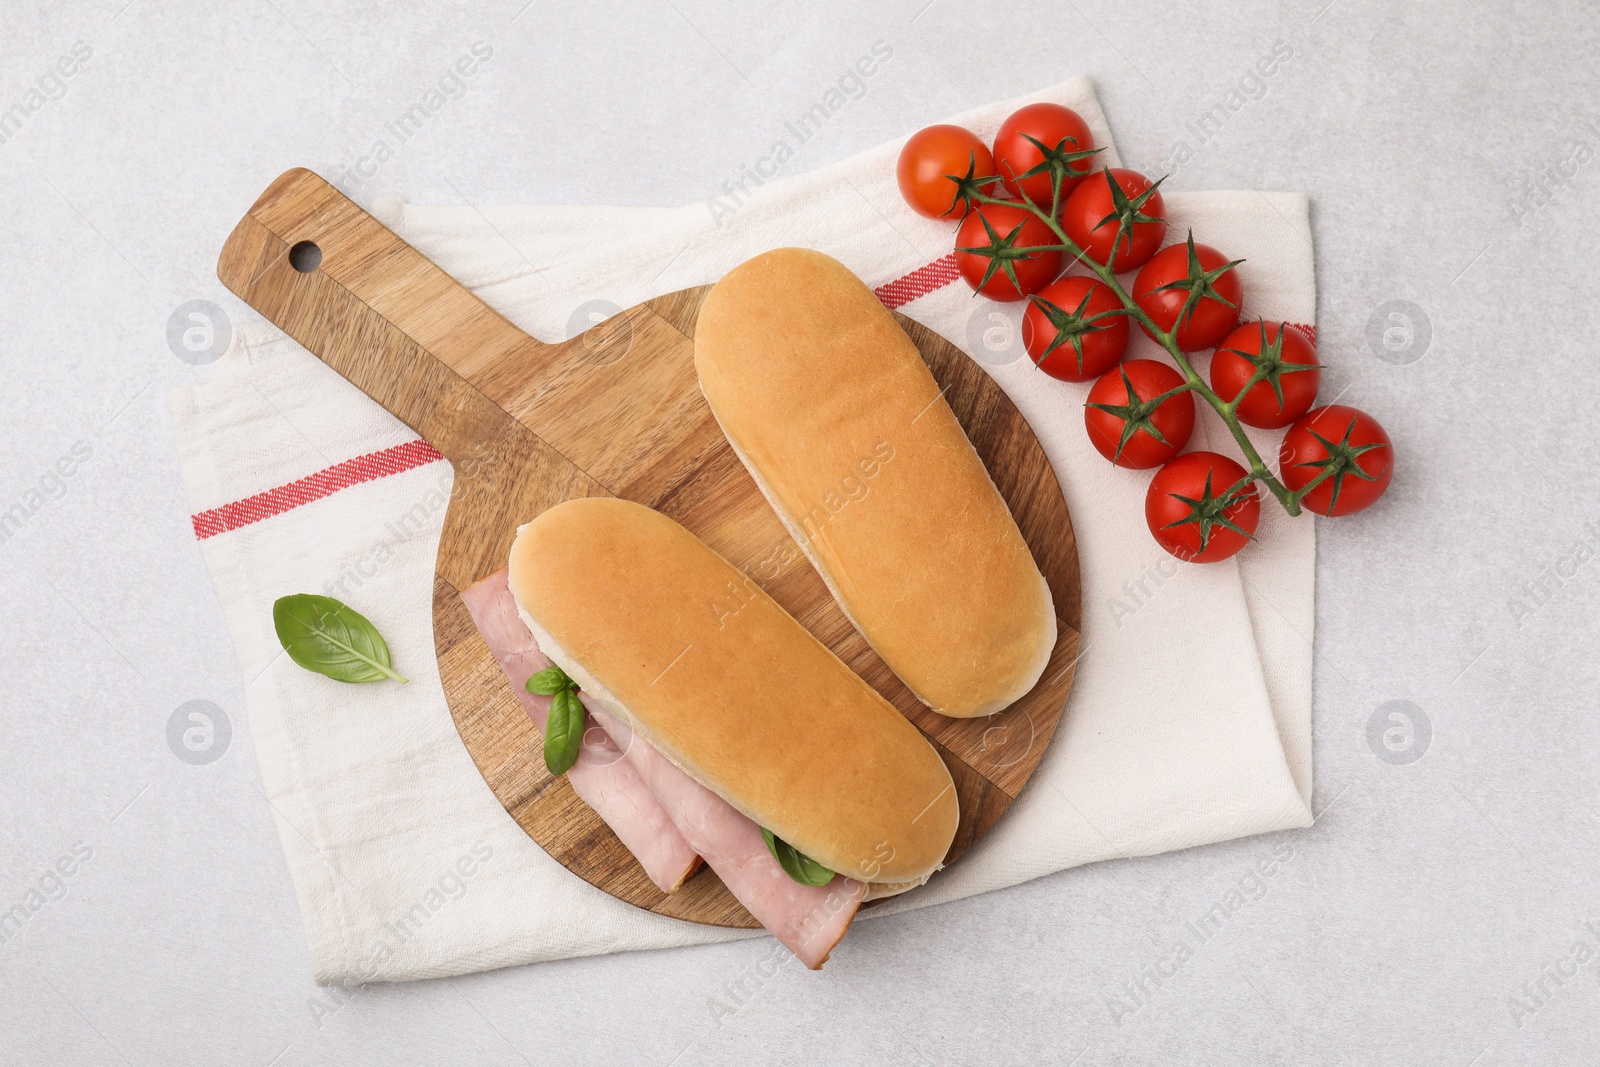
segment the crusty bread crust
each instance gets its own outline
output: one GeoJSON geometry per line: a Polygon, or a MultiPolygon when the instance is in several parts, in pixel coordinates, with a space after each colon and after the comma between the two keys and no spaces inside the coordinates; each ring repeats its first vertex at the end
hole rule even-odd
{"type": "Polygon", "coordinates": [[[917,729],[747,577],[676,522],[644,506],[619,500],[589,497],[556,505],[520,529],[510,554],[509,586],[541,650],[665,757],[759,824],[832,870],[867,882],[916,885],[938,869],[954,837],[960,815],[953,779],[936,751],[917,729]]]}
{"type": "Polygon", "coordinates": [[[1010,512],[914,345],[876,296],[842,264],[820,252],[790,248],[764,253],[734,269],[711,289],[698,314],[695,361],[702,389],[727,438],[789,531],[827,583],[844,611],[886,663],[925,704],[946,715],[969,717],[996,713],[1033,689],[1044,670],[1058,637],[1052,596],[1010,512]]]}

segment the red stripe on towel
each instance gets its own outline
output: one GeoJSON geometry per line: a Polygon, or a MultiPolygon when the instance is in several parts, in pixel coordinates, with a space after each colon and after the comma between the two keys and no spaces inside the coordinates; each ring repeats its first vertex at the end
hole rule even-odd
{"type": "Polygon", "coordinates": [[[886,284],[873,291],[890,310],[896,309],[955,281],[960,275],[956,264],[955,253],[951,253],[886,284]]]}
{"type": "Polygon", "coordinates": [[[400,445],[352,458],[281,486],[192,516],[192,523],[197,539],[203,540],[283,513],[328,496],[350,486],[391,476],[445,458],[432,446],[418,438],[400,445]]]}

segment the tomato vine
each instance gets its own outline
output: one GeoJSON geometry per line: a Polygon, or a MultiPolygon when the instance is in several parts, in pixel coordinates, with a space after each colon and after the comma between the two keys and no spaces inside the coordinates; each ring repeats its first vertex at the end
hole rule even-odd
{"type": "Polygon", "coordinates": [[[1099,151],[1080,115],[1057,104],[1030,104],[1003,122],[992,153],[976,135],[958,127],[930,127],[908,140],[897,166],[901,192],[919,213],[959,222],[955,261],[974,291],[1000,301],[1028,300],[1023,342],[1038,368],[1063,381],[1099,380],[1085,409],[1092,440],[1117,425],[1104,453],[1125,468],[1163,465],[1149,492],[1174,501],[1202,500],[1202,517],[1150,527],[1159,542],[1177,555],[1172,526],[1195,525],[1200,555],[1219,560],[1239,549],[1207,552],[1210,532],[1219,527],[1253,540],[1254,528],[1232,530],[1216,516],[1257,497],[1259,485],[1293,517],[1308,509],[1327,515],[1349,514],[1371,504],[1389,485],[1394,453],[1388,437],[1369,415],[1336,404],[1312,409],[1320,377],[1313,339],[1297,333],[1285,349],[1286,323],[1240,323],[1243,290],[1236,261],[1197,241],[1191,229],[1182,243],[1160,247],[1167,227],[1161,186],[1132,170],[1088,167],[1099,151]],[[1180,453],[1186,441],[1168,441],[1153,420],[1162,405],[1188,393],[1209,405],[1227,429],[1245,463],[1241,466],[1216,453],[1180,453]],[[1166,352],[1176,370],[1175,384],[1136,396],[1122,364],[1129,330],[1118,319],[1137,326],[1166,352]],[[1274,471],[1245,429],[1288,427],[1274,471]],[[1210,382],[1195,367],[1195,353],[1214,348],[1228,357],[1213,356],[1210,382]],[[1142,434],[1152,446],[1133,459],[1124,457],[1124,446],[1142,434]],[[1172,489],[1181,469],[1196,498],[1172,489]],[[1211,481],[1224,470],[1231,484],[1217,494],[1211,481]],[[1111,389],[1108,378],[1120,372],[1121,389],[1111,389]],[[1076,263],[1089,274],[1063,274],[1076,263]],[[1123,278],[1137,269],[1131,289],[1123,278]]]}

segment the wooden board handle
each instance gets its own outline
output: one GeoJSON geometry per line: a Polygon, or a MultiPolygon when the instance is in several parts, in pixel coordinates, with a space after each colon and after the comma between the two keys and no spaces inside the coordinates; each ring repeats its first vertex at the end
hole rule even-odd
{"type": "Polygon", "coordinates": [[[218,277],[232,291],[458,463],[481,449],[484,418],[462,418],[462,408],[481,408],[485,418],[504,414],[483,395],[487,369],[499,364],[541,361],[550,349],[510,323],[326,181],[309,170],[298,168],[283,173],[267,188],[225,242],[218,263],[218,277]]]}
{"type": "Polygon", "coordinates": [[[450,513],[441,541],[438,573],[459,588],[503,565],[516,526],[565,498],[604,494],[607,490],[491,398],[495,365],[538,371],[559,351],[526,335],[321,178],[306,169],[294,169],[276,179],[231,233],[219,257],[218,278],[241,298],[437,448],[456,468],[450,513]]]}

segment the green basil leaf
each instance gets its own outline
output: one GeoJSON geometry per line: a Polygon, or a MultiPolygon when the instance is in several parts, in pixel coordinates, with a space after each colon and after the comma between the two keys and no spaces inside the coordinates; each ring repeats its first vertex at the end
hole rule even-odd
{"type": "Polygon", "coordinates": [[[368,682],[389,679],[405,684],[408,680],[392,670],[389,650],[384,638],[368,619],[334,598],[310,594],[297,594],[279,598],[273,605],[273,622],[280,642],[293,661],[304,668],[343,682],[368,682]]]}
{"type": "Polygon", "coordinates": [[[770,851],[788,876],[798,883],[809,886],[824,886],[834,878],[835,873],[797,850],[762,827],[761,832],[770,851]]]}
{"type": "Polygon", "coordinates": [[[574,690],[567,688],[555,693],[545,728],[543,753],[546,765],[551,774],[558,777],[566,773],[577,761],[585,728],[585,710],[574,690]]]}
{"type": "Polygon", "coordinates": [[[532,675],[528,680],[525,687],[528,693],[546,696],[553,696],[565,689],[576,688],[573,682],[558,665],[552,665],[532,675]]]}

